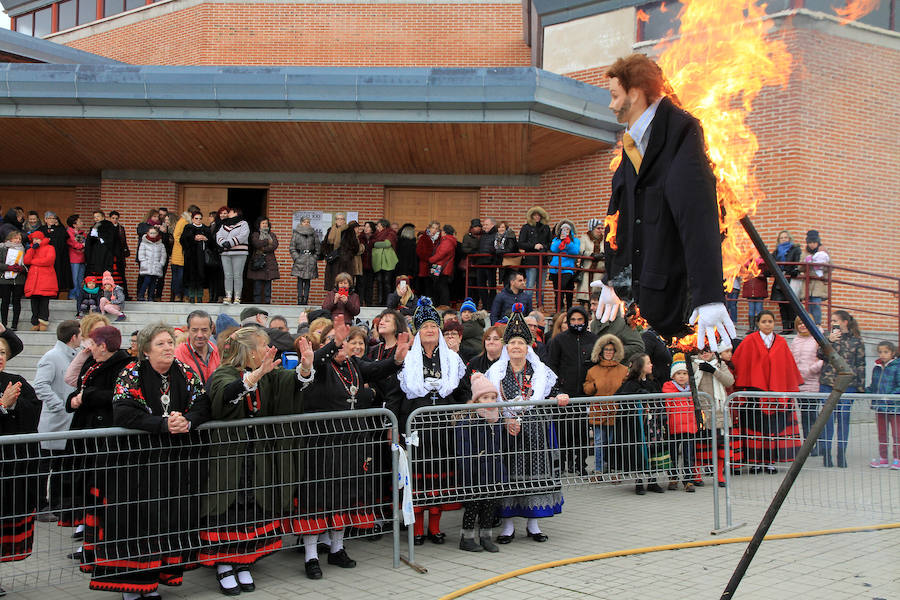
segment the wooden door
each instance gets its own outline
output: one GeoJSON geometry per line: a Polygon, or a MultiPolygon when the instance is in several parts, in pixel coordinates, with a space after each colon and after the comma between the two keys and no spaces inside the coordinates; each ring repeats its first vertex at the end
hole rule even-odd
{"type": "Polygon", "coordinates": [[[456,229],[456,237],[461,240],[468,230],[471,219],[479,217],[479,190],[465,189],[403,188],[386,189],[385,200],[385,214],[388,220],[402,224],[409,222],[416,226],[417,231],[423,231],[431,221],[438,220],[442,225],[450,224],[456,229]]]}
{"type": "Polygon", "coordinates": [[[199,208],[203,215],[203,223],[209,224],[208,212],[216,211],[222,206],[227,206],[228,202],[228,187],[222,186],[182,185],[181,202],[181,212],[185,211],[192,203],[199,208]]]}
{"type": "MultiPolygon", "coordinates": [[[[76,212],[76,196],[74,187],[34,187],[16,186],[14,187],[0,187],[0,201],[4,214],[8,209],[18,206],[22,207],[26,213],[32,210],[38,212],[42,221],[45,211],[51,211],[57,214],[61,224],[65,225],[66,218],[76,212]]],[[[93,222],[89,215],[82,215],[86,223],[93,222]]]]}

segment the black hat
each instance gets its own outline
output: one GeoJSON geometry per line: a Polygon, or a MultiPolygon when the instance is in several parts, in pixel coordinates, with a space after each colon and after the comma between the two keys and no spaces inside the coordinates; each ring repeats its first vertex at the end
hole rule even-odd
{"type": "Polygon", "coordinates": [[[478,227],[482,227],[482,224],[480,219],[479,218],[475,218],[470,221],[470,228],[478,227]]]}
{"type": "Polygon", "coordinates": [[[440,329],[443,322],[441,316],[434,307],[431,298],[423,296],[418,300],[417,307],[413,316],[413,327],[417,332],[425,322],[430,321],[434,322],[440,329]]]}
{"type": "Polygon", "coordinates": [[[268,312],[264,310],[257,307],[249,307],[242,310],[240,314],[240,321],[242,322],[247,319],[256,316],[260,314],[268,316],[268,312]]]}
{"type": "Polygon", "coordinates": [[[581,313],[584,318],[586,323],[589,321],[588,311],[582,306],[578,305],[577,306],[573,306],[568,309],[566,319],[567,323],[570,320],[572,315],[576,312],[581,313]]]}
{"type": "Polygon", "coordinates": [[[806,234],[806,242],[809,243],[809,242],[820,243],[820,238],[818,230],[809,230],[806,234]]]}
{"type": "Polygon", "coordinates": [[[532,345],[533,341],[533,334],[525,321],[524,310],[524,305],[521,303],[515,303],[504,331],[503,338],[504,343],[508,343],[512,338],[517,337],[524,339],[527,345],[532,345]]]}

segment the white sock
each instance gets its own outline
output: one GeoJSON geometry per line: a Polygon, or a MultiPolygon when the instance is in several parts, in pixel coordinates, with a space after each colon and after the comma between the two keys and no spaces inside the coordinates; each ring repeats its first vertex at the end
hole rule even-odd
{"type": "Polygon", "coordinates": [[[502,525],[501,535],[505,536],[509,536],[513,534],[515,530],[514,522],[512,518],[504,518],[502,521],[502,525]]]}
{"type": "Polygon", "coordinates": [[[331,533],[327,530],[317,535],[318,543],[322,543],[327,545],[331,545],[331,533]]]}
{"type": "Polygon", "coordinates": [[[308,562],[314,559],[318,559],[317,542],[320,537],[316,534],[312,534],[310,535],[302,535],[303,539],[305,551],[305,561],[308,562]]]}
{"type": "Polygon", "coordinates": [[[84,532],[85,528],[85,525],[81,524],[76,527],[75,534],[84,532]]]}
{"type": "Polygon", "coordinates": [[[249,570],[241,570],[237,572],[237,577],[239,582],[243,584],[253,584],[253,579],[249,570]]]}
{"type": "Polygon", "coordinates": [[[336,529],[331,531],[330,553],[334,553],[338,552],[343,549],[344,545],[343,546],[344,530],[342,529],[336,529]]]}
{"type": "Polygon", "coordinates": [[[532,534],[536,534],[541,533],[541,531],[536,518],[529,518],[527,521],[527,531],[532,534]]]}
{"type": "MultiPolygon", "coordinates": [[[[237,583],[233,575],[228,576],[219,581],[222,587],[229,588],[233,588],[237,586],[237,583]]],[[[232,569],[232,566],[227,564],[221,564],[217,566],[217,573],[221,574],[228,571],[232,569]]]]}
{"type": "Polygon", "coordinates": [[[122,595],[122,599],[125,600],[137,600],[141,598],[141,594],[139,593],[135,593],[123,592],[122,595]]]}

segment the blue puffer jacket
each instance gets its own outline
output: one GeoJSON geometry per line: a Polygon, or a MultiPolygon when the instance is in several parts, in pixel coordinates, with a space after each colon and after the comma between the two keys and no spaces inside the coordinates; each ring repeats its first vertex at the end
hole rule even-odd
{"type": "MultiPolygon", "coordinates": [[[[877,361],[872,373],[872,381],[866,392],[873,394],[891,394],[896,395],[900,394],[900,358],[894,358],[885,365],[877,361]]],[[[900,413],[900,399],[892,399],[885,397],[873,399],[871,408],[878,412],[895,414],[900,413]]]]}
{"type": "MultiPolygon", "coordinates": [[[[570,256],[559,257],[555,256],[551,258],[550,267],[562,267],[562,273],[573,273],[572,267],[574,267],[580,253],[580,238],[573,238],[567,245],[564,251],[560,251],[559,248],[562,240],[557,236],[551,243],[550,251],[555,253],[558,252],[569,254],[570,256]]],[[[554,268],[550,268],[549,273],[555,273],[560,269],[554,268]]]]}

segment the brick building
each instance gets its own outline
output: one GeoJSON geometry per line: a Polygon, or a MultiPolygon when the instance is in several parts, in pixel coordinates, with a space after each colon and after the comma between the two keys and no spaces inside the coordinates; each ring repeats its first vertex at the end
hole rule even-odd
{"type": "MultiPolygon", "coordinates": [[[[292,213],[298,209],[358,211],[361,221],[383,216],[422,225],[432,217],[451,222],[462,232],[475,213],[506,219],[517,229],[530,205],[541,204],[554,220],[567,217],[583,229],[588,218],[605,215],[611,173],[608,167],[620,129],[608,109],[603,70],[614,58],[638,50],[654,53],[655,40],[678,28],[677,10],[635,0],[299,0],[292,2],[245,0],[0,0],[20,35],[5,32],[0,40],[0,84],[0,139],[4,140],[4,158],[0,163],[0,205],[119,209],[131,231],[149,207],[232,204],[270,215],[283,244],[278,253],[283,277],[274,288],[277,301],[292,301],[294,287],[287,248],[292,213]]],[[[825,0],[776,0],[767,7],[773,30],[795,57],[789,86],[763,90],[749,119],[760,144],[755,167],[765,197],[754,220],[767,241],[786,228],[799,237],[808,229],[818,229],[836,264],[893,275],[900,274],[897,238],[900,141],[900,37],[896,13],[900,0],[886,0],[858,22],[841,25],[825,0]],[[873,131],[870,145],[860,131],[873,131]]],[[[835,304],[890,313],[897,310],[897,297],[842,288],[835,291],[835,304]]],[[[894,329],[897,319],[868,315],[861,320],[868,328],[894,329]]]]}

